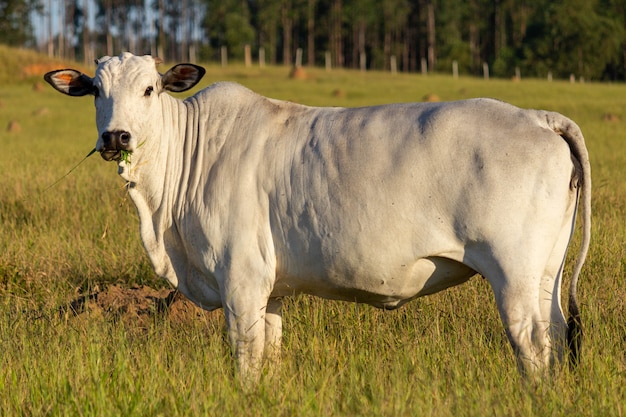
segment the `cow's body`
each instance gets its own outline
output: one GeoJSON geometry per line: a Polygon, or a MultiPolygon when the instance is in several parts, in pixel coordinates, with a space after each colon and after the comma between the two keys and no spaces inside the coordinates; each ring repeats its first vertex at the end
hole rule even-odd
{"type": "Polygon", "coordinates": [[[581,133],[573,122],[556,113],[520,109],[496,100],[478,99],[448,103],[415,103],[353,109],[309,107],[265,98],[233,83],[217,83],[182,102],[162,93],[155,97],[140,97],[151,78],[156,84],[159,77],[149,59],[125,55],[101,62],[94,81],[100,90],[96,105],[100,137],[97,147],[105,155],[122,148],[132,151],[130,163],[120,161],[120,175],[129,182],[130,193],[140,215],[142,240],[157,273],[179,288],[182,293],[206,309],[224,308],[231,338],[242,372],[256,374],[265,347],[275,351],[281,340],[280,298],[300,292],[394,309],[411,299],[462,283],[478,272],[491,283],[506,331],[525,370],[545,367],[565,343],[567,328],[560,304],[561,271],[575,220],[579,184],[583,184],[584,240],[573,278],[570,307],[576,317],[575,283],[589,245],[590,179],[588,158],[581,133]],[[128,133],[128,140],[116,147],[107,143],[107,133],[128,133]]]}

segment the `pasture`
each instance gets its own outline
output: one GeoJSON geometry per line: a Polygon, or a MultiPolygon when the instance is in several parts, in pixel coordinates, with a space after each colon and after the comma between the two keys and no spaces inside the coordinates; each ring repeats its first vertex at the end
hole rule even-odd
{"type": "MultiPolygon", "coordinates": [[[[47,85],[41,90],[32,86],[42,78],[11,76],[21,68],[15,61],[0,59],[0,168],[0,415],[100,415],[104,416],[183,415],[362,416],[583,415],[626,415],[626,292],[624,277],[626,273],[626,147],[626,85],[535,81],[488,80],[442,75],[416,75],[309,69],[307,80],[290,79],[288,68],[204,65],[208,71],[199,88],[218,80],[236,81],[263,95],[312,105],[353,106],[421,100],[432,93],[444,101],[488,95],[524,107],[559,111],[577,122],[585,135],[593,169],[593,242],[578,287],[585,337],[580,366],[572,372],[566,367],[531,384],[520,379],[489,286],[478,275],[464,285],[410,303],[396,311],[382,311],[367,306],[299,296],[285,302],[283,365],[266,371],[257,390],[242,392],[233,376],[233,361],[225,339],[222,313],[202,314],[196,311],[182,319],[153,304],[136,316],[125,314],[132,306],[103,305],[89,294],[103,293],[115,284],[125,288],[165,288],[165,283],[156,278],[140,243],[137,217],[115,166],[94,155],[57,184],[47,189],[94,148],[96,133],[92,99],[63,97],[47,85]]],[[[569,254],[575,255],[581,237],[576,233],[569,254]]],[[[565,272],[564,301],[572,265],[569,261],[565,272]]]]}

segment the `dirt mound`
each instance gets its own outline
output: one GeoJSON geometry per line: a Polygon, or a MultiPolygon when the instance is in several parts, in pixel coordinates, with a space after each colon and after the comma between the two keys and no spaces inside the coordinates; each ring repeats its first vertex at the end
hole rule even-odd
{"type": "Polygon", "coordinates": [[[605,113],[602,118],[605,122],[617,123],[620,121],[620,117],[618,115],[611,113],[605,113]]]}
{"type": "Polygon", "coordinates": [[[291,79],[300,80],[305,80],[309,77],[308,76],[307,72],[300,66],[294,66],[290,72],[289,76],[291,79]]]}
{"type": "Polygon", "coordinates": [[[21,48],[15,48],[4,45],[0,45],[0,72],[0,84],[13,84],[20,81],[27,80],[33,80],[42,81],[41,77],[48,71],[64,68],[75,68],[88,74],[93,74],[95,66],[90,64],[86,65],[76,62],[52,58],[34,51],[21,48]]]}
{"type": "Polygon", "coordinates": [[[12,120],[8,123],[6,131],[10,133],[17,133],[21,132],[21,127],[20,123],[16,120],[12,120]]]}
{"type": "Polygon", "coordinates": [[[439,96],[435,94],[430,93],[423,96],[422,101],[429,102],[438,102],[440,101],[440,97],[439,96]]]}
{"type": "Polygon", "coordinates": [[[76,298],[59,309],[59,313],[66,318],[76,317],[85,314],[107,317],[111,317],[142,327],[157,317],[168,317],[170,321],[184,323],[201,318],[212,320],[218,320],[221,315],[220,311],[208,312],[198,307],[177,291],[164,288],[157,290],[147,286],[136,286],[129,288],[117,285],[113,285],[103,290],[94,292],[76,298]]]}

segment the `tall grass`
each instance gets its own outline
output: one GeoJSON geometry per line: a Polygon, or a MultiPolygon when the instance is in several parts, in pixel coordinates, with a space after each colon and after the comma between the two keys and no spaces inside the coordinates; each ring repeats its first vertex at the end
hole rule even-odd
{"type": "MultiPolygon", "coordinates": [[[[315,105],[350,106],[420,100],[429,93],[446,100],[482,96],[496,97],[521,106],[557,110],[576,120],[584,131],[592,160],[594,187],[594,225],[592,245],[578,290],[586,333],[581,366],[573,372],[564,369],[533,383],[520,380],[488,284],[478,276],[462,286],[415,301],[396,311],[379,311],[368,306],[328,301],[302,296],[285,301],[283,364],[273,369],[268,367],[257,391],[240,391],[233,375],[233,362],[223,334],[223,318],[202,318],[184,325],[158,313],[148,325],[125,322],[114,315],[86,313],[77,317],[59,314],[57,307],[83,293],[112,283],[164,285],[153,273],[140,244],[135,209],[126,197],[115,166],[94,155],[52,189],[45,190],[94,147],[96,136],[92,100],[63,97],[50,88],[36,93],[31,80],[0,85],[0,167],[0,415],[279,415],[407,415],[623,415],[626,395],[625,254],[625,162],[626,86],[523,80],[519,82],[398,74],[311,70],[307,81],[289,80],[287,68],[209,67],[204,85],[217,80],[235,80],[265,95],[315,105]],[[11,119],[19,122],[22,131],[13,134],[4,130],[11,119]],[[610,113],[614,121],[603,120],[610,113]]],[[[579,243],[576,238],[571,249],[574,255],[579,243]]]]}

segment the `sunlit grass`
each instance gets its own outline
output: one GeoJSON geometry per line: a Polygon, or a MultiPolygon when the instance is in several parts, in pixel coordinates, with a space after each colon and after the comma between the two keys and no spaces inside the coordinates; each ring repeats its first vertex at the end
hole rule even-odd
{"type": "Polygon", "coordinates": [[[419,100],[431,93],[445,100],[483,96],[499,98],[521,106],[559,111],[577,121],[585,134],[592,162],[594,186],[594,225],[592,246],[580,281],[579,292],[586,335],[582,363],[575,372],[564,369],[533,384],[520,380],[488,284],[478,276],[463,286],[412,302],[398,311],[380,311],[367,306],[300,297],[285,301],[283,364],[266,372],[257,391],[242,392],[233,377],[233,365],[223,331],[223,320],[199,320],[184,326],[157,315],[147,328],[121,321],[113,315],[63,316],[56,308],[79,295],[112,283],[164,285],[153,273],[139,240],[136,210],[127,198],[115,165],[94,155],[51,189],[45,190],[92,150],[96,137],[92,99],[64,97],[51,88],[34,92],[31,80],[0,85],[0,167],[0,370],[0,415],[372,415],[624,415],[626,368],[625,284],[626,264],[625,123],[626,85],[574,84],[564,82],[455,79],[446,75],[416,75],[309,69],[307,81],[289,79],[287,68],[209,67],[203,86],[218,80],[235,80],[264,95],[313,105],[352,106],[419,100]],[[20,123],[21,131],[9,134],[5,128],[12,119],[20,123]]]}

